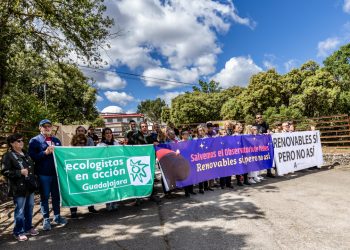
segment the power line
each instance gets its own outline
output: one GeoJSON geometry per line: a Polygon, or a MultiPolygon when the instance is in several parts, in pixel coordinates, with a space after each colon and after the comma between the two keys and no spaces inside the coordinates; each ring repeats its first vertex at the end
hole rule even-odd
{"type": "Polygon", "coordinates": [[[197,86],[198,84],[191,83],[173,80],[159,78],[142,75],[133,73],[129,73],[120,71],[113,71],[105,69],[100,69],[88,67],[89,66],[77,65],[80,67],[88,69],[86,70],[94,71],[105,72],[111,74],[115,73],[126,76],[122,76],[128,79],[141,79],[139,78],[153,82],[159,82],[159,81],[163,82],[167,82],[180,84],[184,85],[197,86]],[[128,76],[130,77],[125,77],[128,76]]]}

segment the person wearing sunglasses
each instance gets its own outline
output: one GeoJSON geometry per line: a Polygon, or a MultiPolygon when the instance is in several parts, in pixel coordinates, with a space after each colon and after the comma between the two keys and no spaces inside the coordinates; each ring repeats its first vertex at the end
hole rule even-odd
{"type": "Polygon", "coordinates": [[[16,133],[7,137],[7,141],[9,148],[8,152],[4,154],[2,161],[2,169],[1,173],[7,178],[9,188],[8,193],[9,197],[13,197],[15,207],[14,214],[14,223],[13,236],[19,241],[24,241],[28,240],[27,234],[33,236],[40,234],[33,227],[32,222],[34,202],[34,191],[28,185],[26,180],[32,175],[34,175],[33,170],[34,163],[27,153],[23,149],[24,145],[23,138],[21,134],[16,133]]]}
{"type": "MultiPolygon", "coordinates": [[[[73,136],[71,142],[71,146],[76,146],[80,147],[89,146],[91,145],[88,145],[88,137],[86,136],[85,135],[85,128],[81,126],[79,126],[76,130],[76,135],[73,136]],[[78,130],[80,129],[81,131],[78,130]],[[84,130],[82,130],[83,128],[84,130]]],[[[78,217],[77,211],[77,207],[71,207],[70,210],[72,219],[77,219],[78,217]]],[[[88,209],[90,213],[98,213],[98,211],[93,207],[95,206],[89,206],[88,209]]],[[[94,146],[94,144],[91,138],[90,138],[93,144],[92,146],[94,146]]]]}
{"type": "Polygon", "coordinates": [[[67,224],[67,220],[60,215],[60,198],[59,189],[53,154],[54,147],[62,145],[59,139],[52,135],[52,124],[50,120],[44,119],[39,122],[39,126],[40,134],[32,138],[29,143],[29,154],[35,163],[35,171],[39,178],[40,186],[40,201],[41,211],[44,219],[43,222],[43,230],[46,231],[51,230],[51,226],[49,204],[49,199],[51,194],[52,205],[54,216],[54,222],[58,225],[63,225],[67,224]]]}

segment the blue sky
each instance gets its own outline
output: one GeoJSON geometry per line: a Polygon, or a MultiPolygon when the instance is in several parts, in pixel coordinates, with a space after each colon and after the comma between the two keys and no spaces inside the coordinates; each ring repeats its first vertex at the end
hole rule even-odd
{"type": "Polygon", "coordinates": [[[283,74],[309,60],[313,60],[321,64],[328,55],[350,41],[350,0],[250,0],[216,1],[198,0],[194,1],[182,0],[170,1],[144,0],[122,1],[110,0],[106,2],[108,15],[114,18],[116,24],[113,28],[113,32],[119,31],[120,36],[110,41],[111,48],[102,51],[103,58],[108,64],[96,72],[82,67],[85,75],[95,78],[98,91],[98,99],[97,106],[100,111],[111,112],[135,112],[139,101],[161,97],[168,103],[177,95],[192,89],[191,85],[151,79],[157,78],[193,84],[197,84],[199,79],[208,81],[212,79],[219,81],[223,89],[234,85],[246,86],[251,75],[275,67],[279,73],[283,74]],[[150,78],[142,79],[124,73],[143,75],[150,78]]]}

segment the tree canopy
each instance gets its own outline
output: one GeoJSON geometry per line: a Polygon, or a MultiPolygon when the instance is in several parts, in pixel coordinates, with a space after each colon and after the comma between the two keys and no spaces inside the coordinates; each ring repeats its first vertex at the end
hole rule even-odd
{"type": "Polygon", "coordinates": [[[96,91],[92,86],[93,82],[85,77],[79,69],[72,63],[78,60],[85,63],[101,63],[100,49],[107,45],[106,40],[109,35],[110,28],[113,24],[113,20],[104,15],[105,7],[102,0],[88,0],[80,1],[58,0],[54,1],[44,0],[2,0],[0,6],[0,115],[5,122],[30,122],[43,117],[47,117],[57,122],[68,123],[87,120],[92,121],[99,115],[95,107],[96,91]]]}
{"type": "Polygon", "coordinates": [[[173,99],[170,109],[170,116],[166,118],[176,124],[199,123],[214,120],[229,119],[251,121],[251,118],[257,113],[263,113],[269,122],[277,120],[295,119],[344,113],[348,113],[350,109],[350,44],[344,46],[325,59],[323,67],[313,61],[306,61],[300,68],[296,68],[284,74],[280,74],[274,69],[259,73],[251,77],[247,87],[243,88],[237,86],[226,89],[220,89],[220,83],[213,81],[207,82],[199,81],[199,87],[194,87],[193,91],[180,95],[173,99]]]}
{"type": "Polygon", "coordinates": [[[167,106],[166,105],[165,101],[159,98],[152,100],[148,99],[144,101],[141,101],[137,108],[137,112],[145,114],[147,118],[153,122],[158,122],[161,120],[162,114],[162,109],[167,106]]]}

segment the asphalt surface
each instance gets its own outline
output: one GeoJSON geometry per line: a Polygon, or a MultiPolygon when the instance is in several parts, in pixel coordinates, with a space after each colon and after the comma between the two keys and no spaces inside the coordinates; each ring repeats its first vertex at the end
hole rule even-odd
{"type": "MultiPolygon", "coordinates": [[[[99,214],[87,214],[87,208],[79,208],[80,218],[74,220],[70,219],[68,224],[64,227],[56,227],[48,232],[41,231],[40,214],[37,207],[34,221],[40,231],[40,235],[30,238],[28,242],[17,242],[11,235],[12,226],[10,222],[13,218],[7,220],[0,239],[0,249],[343,249],[350,249],[350,166],[343,167],[339,166],[334,169],[327,169],[297,172],[286,176],[266,180],[259,184],[249,187],[236,187],[232,189],[209,191],[203,195],[199,194],[185,199],[183,192],[178,192],[174,199],[163,199],[160,205],[150,201],[146,201],[138,207],[128,203],[121,205],[118,212],[106,212],[103,206],[98,206],[99,214]]],[[[69,210],[63,208],[63,214],[68,215],[69,210]]]]}

